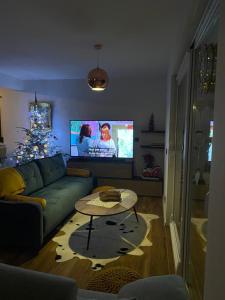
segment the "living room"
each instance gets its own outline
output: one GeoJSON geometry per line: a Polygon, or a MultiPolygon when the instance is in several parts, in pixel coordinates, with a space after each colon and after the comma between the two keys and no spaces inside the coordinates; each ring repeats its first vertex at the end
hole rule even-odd
{"type": "MultiPolygon", "coordinates": [[[[29,253],[25,250],[1,249],[1,262],[29,269],[71,277],[77,282],[79,289],[90,287],[97,273],[113,268],[128,268],[142,278],[176,273],[187,279],[182,261],[184,254],[176,249],[175,237],[171,223],[173,178],[176,172],[172,165],[173,147],[171,136],[174,129],[172,100],[175,96],[174,78],[178,80],[176,74],[182,74],[180,66],[186,50],[190,47],[199,25],[206,16],[205,9],[213,6],[212,1],[203,1],[191,1],[187,3],[183,1],[165,2],[154,4],[144,0],[141,7],[132,2],[122,4],[110,4],[110,8],[101,2],[100,8],[90,3],[64,5],[60,2],[54,3],[54,8],[51,12],[52,2],[31,5],[23,1],[20,8],[14,9],[15,4],[4,4],[4,42],[4,46],[1,51],[0,80],[1,133],[7,153],[5,158],[1,160],[2,167],[14,167],[13,154],[17,146],[16,142],[24,142],[23,128],[30,129],[30,104],[35,102],[35,96],[38,103],[44,102],[50,105],[51,133],[56,137],[55,142],[58,152],[62,153],[68,168],[88,169],[97,180],[86,194],[91,193],[97,186],[103,188],[108,185],[114,188],[130,189],[138,196],[137,205],[129,208],[136,208],[139,222],[136,227],[146,224],[150,225],[143,234],[143,243],[136,248],[138,254],[133,256],[122,250],[118,261],[111,260],[106,264],[95,259],[75,257],[69,259],[62,256],[60,250],[61,241],[57,243],[53,238],[61,236],[65,225],[73,220],[71,214],[54,228],[37,253],[29,253]],[[79,160],[75,157],[69,157],[71,150],[71,142],[70,121],[82,121],[133,121],[133,159],[112,161],[79,160]],[[87,78],[89,71],[97,65],[108,73],[109,81],[104,92],[96,92],[90,89],[87,78]],[[143,178],[147,168],[153,170],[155,166],[159,172],[157,178],[143,178]],[[145,160],[146,155],[151,154],[153,161],[150,167],[145,160]],[[30,29],[24,21],[29,17],[33,19],[30,29]],[[112,174],[119,171],[128,173],[125,177],[112,174]],[[103,44],[99,52],[94,46],[97,42],[103,44]],[[151,149],[154,144],[163,146],[162,149],[151,149]],[[159,15],[165,20],[162,27],[159,15]],[[17,43],[17,47],[14,51],[13,43],[17,43]],[[144,219],[148,214],[149,220],[144,219]]],[[[195,191],[198,196],[197,211],[199,218],[200,208],[204,210],[208,203],[208,179],[209,169],[216,174],[217,164],[208,159],[203,173],[195,172],[195,191]]],[[[205,299],[209,299],[215,288],[219,289],[223,286],[219,280],[213,286],[208,284],[211,275],[199,264],[194,273],[199,272],[194,286],[188,282],[190,290],[198,286],[196,294],[191,295],[192,299],[203,299],[203,289],[205,299]]],[[[219,111],[219,99],[223,94],[223,86],[219,84],[223,73],[218,63],[217,87],[218,91],[215,99],[213,131],[219,134],[215,138],[214,162],[218,156],[221,161],[222,140],[218,138],[221,128],[215,124],[216,117],[219,111]]],[[[80,219],[85,230],[84,249],[90,232],[90,250],[96,243],[95,230],[90,229],[89,219],[80,219]]],[[[218,256],[219,246],[214,249],[212,240],[208,239],[207,254],[212,258],[207,263],[207,270],[212,270],[213,257],[218,256]]],[[[223,204],[213,207],[215,201],[209,200],[209,212],[213,221],[221,210],[223,204]]],[[[212,33],[207,41],[210,45],[215,42],[222,46],[222,29],[215,26],[220,35],[217,41],[212,33]]],[[[217,231],[219,225],[214,225],[208,229],[209,238],[217,231]]],[[[211,179],[210,199],[215,198],[213,184],[216,179],[211,179]]],[[[86,178],[78,179],[77,174],[75,179],[70,178],[69,181],[85,182],[86,178]]],[[[210,92],[207,100],[211,109],[211,96],[210,92]]],[[[113,225],[103,226],[101,222],[99,227],[110,227],[112,231],[113,225]]],[[[80,187],[80,199],[85,195],[80,187]]],[[[117,242],[118,249],[126,248],[117,242]]],[[[110,241],[104,236],[106,243],[110,247],[110,241]]],[[[218,60],[224,61],[221,53],[218,60]]],[[[218,174],[224,174],[218,168],[218,174]]],[[[134,213],[132,222],[136,222],[134,213]]],[[[207,261],[204,254],[204,266],[207,261]]],[[[119,276],[117,273],[112,281],[119,276]]],[[[37,163],[43,177],[40,165],[37,163]]],[[[220,266],[222,273],[222,262],[220,266]]]]}

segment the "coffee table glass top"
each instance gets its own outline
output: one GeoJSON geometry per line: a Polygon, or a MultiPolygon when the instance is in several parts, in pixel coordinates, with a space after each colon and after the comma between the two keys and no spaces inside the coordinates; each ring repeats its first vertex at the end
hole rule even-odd
{"type": "Polygon", "coordinates": [[[101,201],[99,197],[99,193],[94,193],[82,198],[75,203],[75,209],[79,212],[86,215],[95,216],[104,216],[118,214],[126,211],[134,207],[138,199],[136,193],[130,190],[126,189],[115,189],[121,192],[121,198],[122,198],[121,202],[105,202],[101,201]]]}

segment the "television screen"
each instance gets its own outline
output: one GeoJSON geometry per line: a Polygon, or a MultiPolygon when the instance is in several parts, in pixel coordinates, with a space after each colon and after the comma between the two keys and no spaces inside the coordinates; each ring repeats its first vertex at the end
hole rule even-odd
{"type": "Polygon", "coordinates": [[[133,158],[133,121],[97,121],[71,120],[70,123],[71,156],[75,157],[116,158],[133,158]]]}
{"type": "Polygon", "coordinates": [[[212,160],[212,144],[213,132],[213,128],[214,122],[212,121],[210,121],[210,126],[209,135],[210,141],[208,145],[208,161],[211,162],[212,160]]]}

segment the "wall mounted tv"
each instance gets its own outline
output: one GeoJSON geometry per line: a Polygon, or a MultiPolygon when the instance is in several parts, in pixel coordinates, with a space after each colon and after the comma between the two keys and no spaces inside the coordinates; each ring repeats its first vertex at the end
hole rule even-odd
{"type": "Polygon", "coordinates": [[[74,157],[87,159],[88,158],[98,159],[96,158],[104,159],[133,159],[133,121],[129,121],[101,120],[97,121],[89,120],[70,120],[70,148],[71,156],[74,157]]]}

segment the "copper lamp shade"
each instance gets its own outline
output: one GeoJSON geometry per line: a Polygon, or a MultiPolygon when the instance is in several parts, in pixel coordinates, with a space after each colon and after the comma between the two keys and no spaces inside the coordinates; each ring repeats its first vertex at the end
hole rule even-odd
{"type": "Polygon", "coordinates": [[[99,52],[102,48],[102,44],[95,44],[94,47],[98,52],[97,66],[96,68],[91,70],[88,74],[88,84],[92,91],[101,91],[105,90],[107,86],[109,81],[108,76],[105,70],[99,68],[99,52]]]}
{"type": "Polygon", "coordinates": [[[101,91],[105,90],[108,84],[109,78],[108,80],[108,76],[106,72],[106,71],[98,67],[96,68],[91,70],[88,75],[88,84],[93,91],[101,91]]]}

